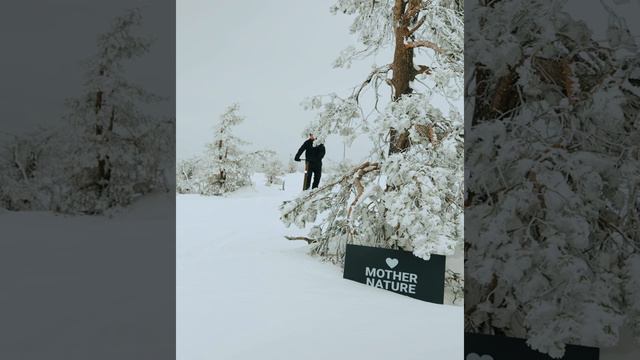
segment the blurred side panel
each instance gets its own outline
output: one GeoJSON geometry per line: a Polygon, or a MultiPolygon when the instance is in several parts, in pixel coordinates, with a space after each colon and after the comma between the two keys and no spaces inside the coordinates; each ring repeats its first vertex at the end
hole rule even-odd
{"type": "Polygon", "coordinates": [[[0,250],[0,359],[174,359],[175,351],[175,2],[166,0],[110,1],[62,0],[58,1],[4,1],[0,10],[0,79],[0,250]]]}
{"type": "MultiPolygon", "coordinates": [[[[553,358],[571,358],[567,344],[601,348],[600,359],[637,359],[640,348],[631,341],[640,334],[640,228],[639,224],[640,138],[640,66],[637,42],[640,30],[635,17],[640,11],[638,1],[466,0],[465,5],[465,135],[465,328],[468,333],[488,335],[524,339],[529,349],[553,358]]],[[[477,354],[501,358],[499,353],[477,354]]]]}

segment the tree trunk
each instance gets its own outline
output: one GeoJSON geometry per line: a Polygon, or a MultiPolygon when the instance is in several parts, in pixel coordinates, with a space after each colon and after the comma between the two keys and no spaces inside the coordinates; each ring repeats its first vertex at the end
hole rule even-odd
{"type": "MultiPolygon", "coordinates": [[[[112,131],[115,118],[115,110],[114,108],[109,116],[109,122],[106,128],[101,113],[105,111],[103,108],[104,97],[103,90],[97,90],[94,106],[95,116],[95,133],[97,144],[103,144],[108,141],[108,137],[112,131]]],[[[97,153],[97,178],[96,182],[99,196],[101,196],[103,192],[109,185],[111,173],[111,164],[108,154],[97,153]]],[[[99,73],[100,76],[104,76],[105,70],[101,69],[99,73]]]]}
{"type": "MultiPolygon", "coordinates": [[[[420,6],[421,0],[411,0],[407,2],[400,0],[395,0],[393,11],[394,24],[397,24],[394,30],[395,43],[394,56],[391,66],[392,72],[391,84],[393,88],[393,100],[396,101],[400,99],[402,95],[409,94],[413,92],[410,85],[417,74],[413,61],[414,53],[414,49],[405,46],[405,41],[410,33],[410,23],[417,17],[418,11],[414,16],[410,17],[408,12],[420,6]]],[[[407,129],[397,129],[391,128],[389,131],[390,142],[389,149],[389,154],[397,153],[407,149],[409,145],[407,129]]]]}

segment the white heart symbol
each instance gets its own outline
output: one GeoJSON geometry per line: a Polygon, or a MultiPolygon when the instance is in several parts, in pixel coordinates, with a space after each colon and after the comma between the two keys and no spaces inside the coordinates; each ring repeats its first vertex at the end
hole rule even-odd
{"type": "Polygon", "coordinates": [[[471,353],[466,356],[465,360],[494,360],[492,356],[488,355],[483,355],[481,356],[476,353],[471,353]]]}
{"type": "Polygon", "coordinates": [[[393,258],[386,258],[386,264],[392,269],[394,268],[398,265],[399,261],[397,259],[393,258]]]}

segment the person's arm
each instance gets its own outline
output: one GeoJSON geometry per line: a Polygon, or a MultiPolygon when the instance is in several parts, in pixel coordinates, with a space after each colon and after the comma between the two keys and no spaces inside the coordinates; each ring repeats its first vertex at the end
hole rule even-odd
{"type": "Polygon", "coordinates": [[[295,161],[300,161],[300,156],[307,148],[309,144],[309,140],[306,140],[299,149],[294,158],[295,161]]]}
{"type": "Polygon", "coordinates": [[[323,159],[325,155],[326,151],[325,147],[322,143],[320,146],[319,152],[320,154],[320,159],[323,159]]]}

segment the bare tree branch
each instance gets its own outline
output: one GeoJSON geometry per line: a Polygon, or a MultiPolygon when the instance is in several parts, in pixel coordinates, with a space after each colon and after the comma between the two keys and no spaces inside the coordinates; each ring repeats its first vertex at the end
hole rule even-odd
{"type": "Polygon", "coordinates": [[[419,1],[414,1],[402,17],[403,20],[407,21],[414,17],[416,15],[422,10],[424,9],[425,5],[423,2],[419,1]]]}
{"type": "Polygon", "coordinates": [[[358,89],[354,94],[356,101],[358,101],[360,94],[362,91],[373,79],[378,77],[383,74],[387,74],[391,69],[391,65],[387,63],[387,65],[374,69],[369,75],[366,80],[362,83],[358,89]]]}
{"type": "Polygon", "coordinates": [[[424,23],[426,19],[426,16],[422,16],[422,17],[413,28],[409,29],[409,32],[407,36],[409,36],[416,32],[424,23]]]}
{"type": "Polygon", "coordinates": [[[308,238],[309,237],[299,236],[295,237],[291,236],[285,236],[286,239],[291,240],[303,240],[310,244],[317,242],[317,240],[308,238]]]}
{"type": "Polygon", "coordinates": [[[412,48],[425,47],[430,48],[437,52],[437,53],[442,54],[444,53],[444,50],[436,45],[436,44],[430,41],[426,40],[418,40],[407,43],[405,43],[405,47],[408,48],[412,48]]]}
{"type": "Polygon", "coordinates": [[[431,68],[425,65],[419,65],[415,66],[419,69],[416,70],[416,75],[423,74],[427,74],[427,75],[431,74],[431,68]]]}

